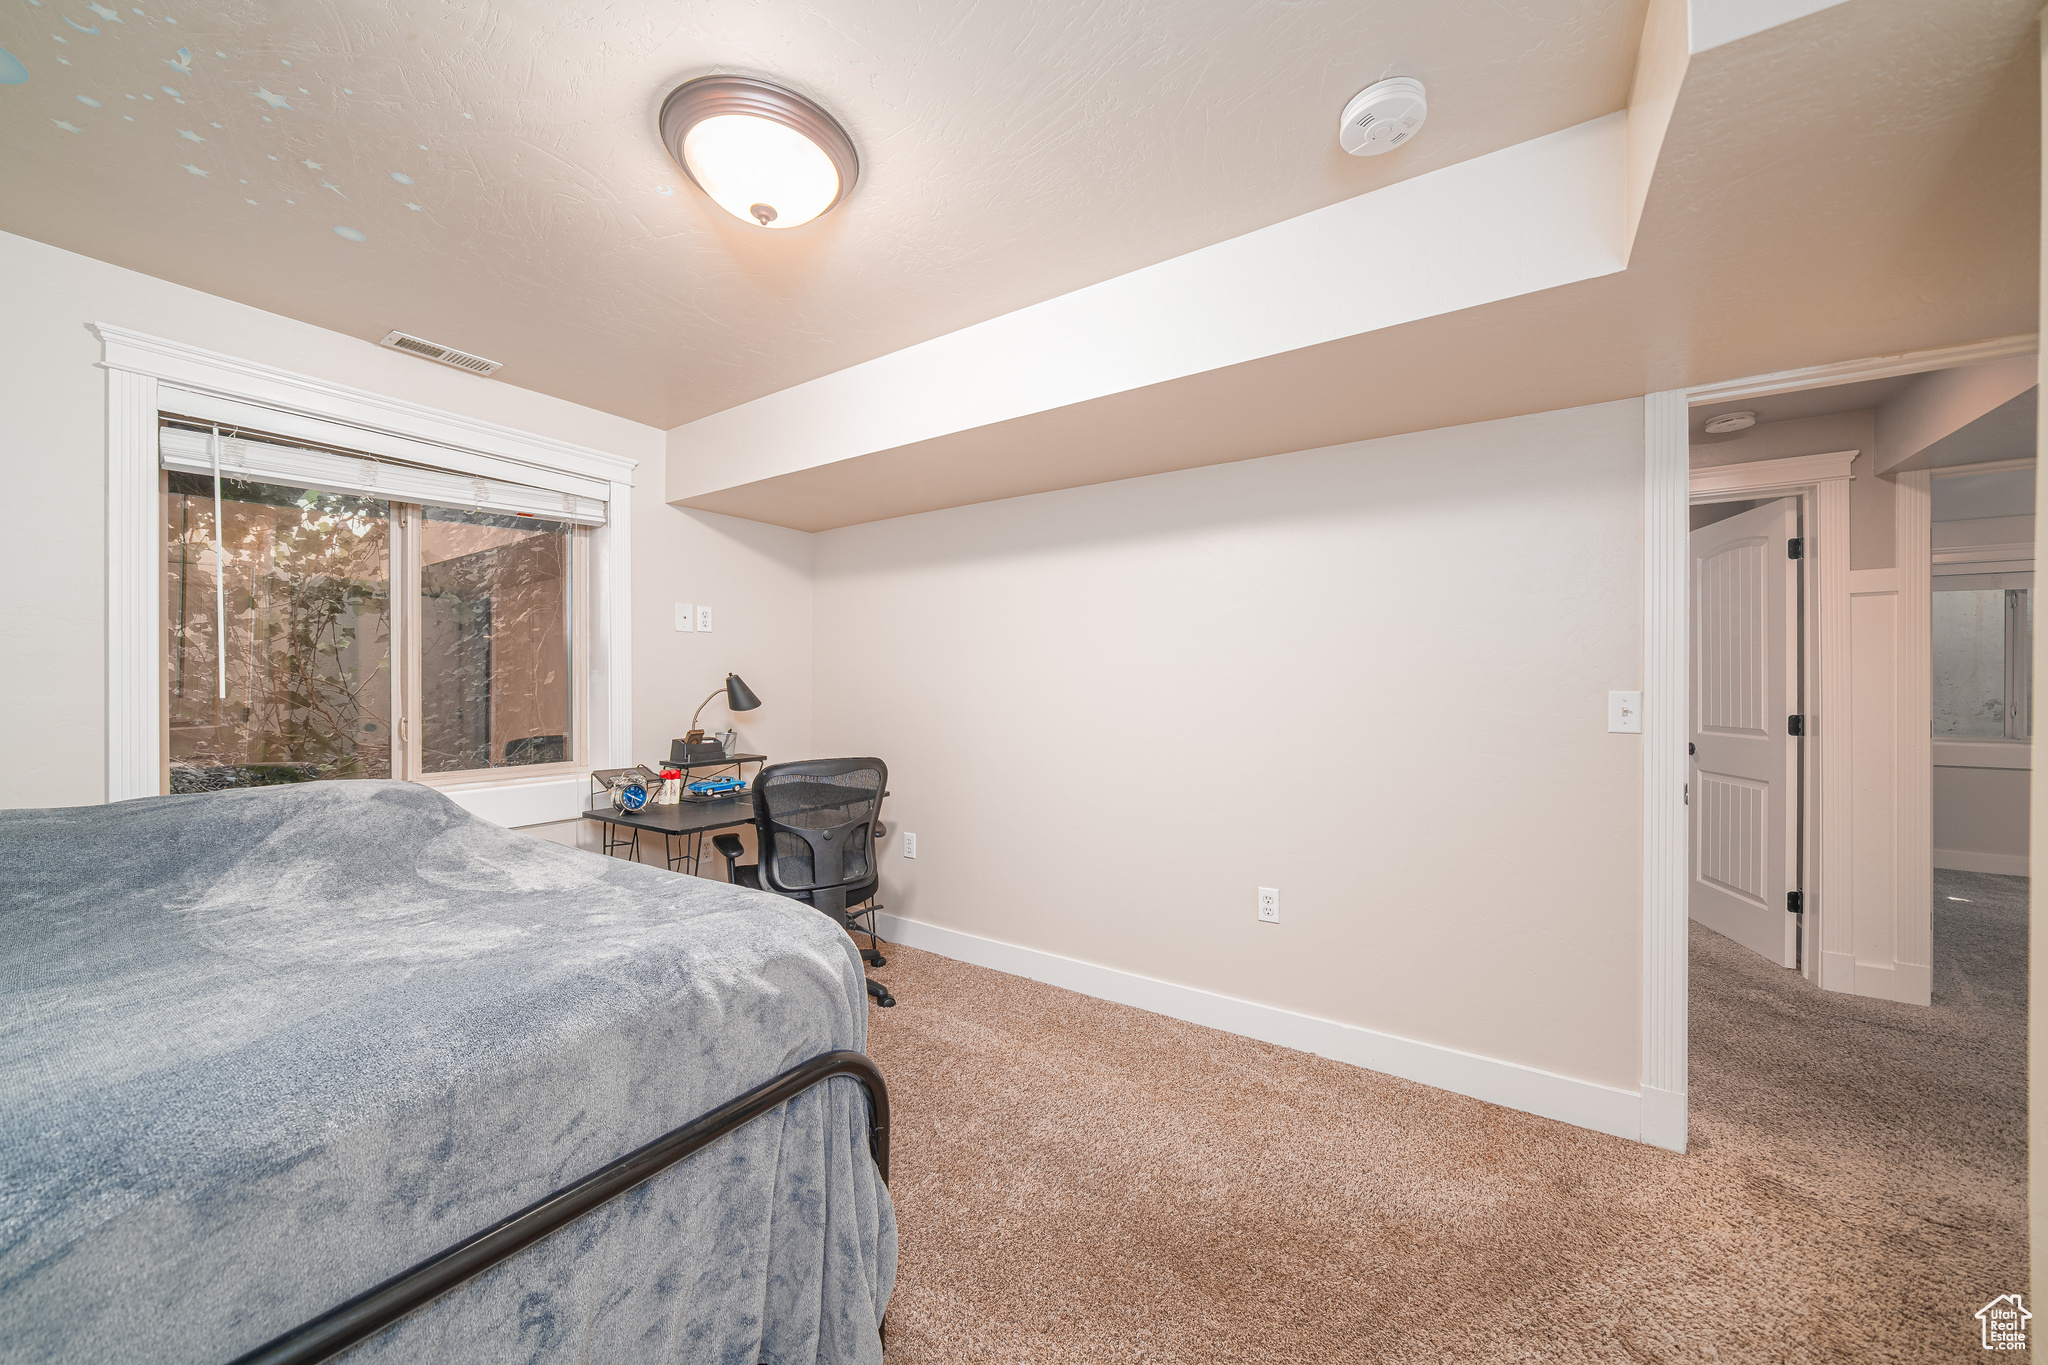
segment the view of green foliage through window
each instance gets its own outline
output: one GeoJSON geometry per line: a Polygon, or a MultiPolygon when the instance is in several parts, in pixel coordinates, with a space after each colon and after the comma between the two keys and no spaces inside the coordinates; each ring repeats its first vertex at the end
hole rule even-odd
{"type": "Polygon", "coordinates": [[[166,696],[170,789],[179,792],[319,779],[412,776],[573,760],[572,526],[535,517],[389,503],[372,498],[223,478],[219,554],[215,554],[215,485],[209,476],[173,472],[165,474],[166,696]],[[417,648],[410,756],[405,721],[395,710],[394,669],[402,675],[417,648]],[[418,597],[393,603],[393,581],[407,581],[406,555],[417,567],[418,597]],[[420,530],[410,541],[400,532],[405,514],[413,514],[420,530]]]}
{"type": "Polygon", "coordinates": [[[168,478],[167,594],[169,736],[173,791],[335,777],[392,776],[390,581],[390,505],[370,499],[231,480],[222,481],[220,559],[215,560],[212,480],[175,473],[168,478]],[[222,634],[216,623],[216,576],[224,574],[225,696],[222,687],[222,634]]]}

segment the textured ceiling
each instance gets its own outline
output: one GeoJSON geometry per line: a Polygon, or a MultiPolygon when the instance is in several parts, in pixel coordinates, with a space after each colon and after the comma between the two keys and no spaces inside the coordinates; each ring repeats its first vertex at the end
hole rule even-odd
{"type": "Polygon", "coordinates": [[[688,506],[813,530],[967,503],[1614,399],[1808,366],[2030,333],[2037,327],[2041,156],[2037,0],[1854,0],[1694,57],[1673,114],[1627,270],[688,499],[688,506]]]}
{"type": "Polygon", "coordinates": [[[1705,424],[1715,416],[1726,412],[1753,411],[1759,425],[1875,409],[1911,384],[1917,376],[1903,375],[1888,378],[1847,383],[1747,399],[1725,401],[1693,408],[1690,415],[1691,440],[1696,444],[1740,439],[1742,432],[1717,437],[1705,431],[1705,424]]]}
{"type": "Polygon", "coordinates": [[[1645,0],[1177,0],[933,5],[894,0],[665,4],[293,3],[17,0],[1,16],[0,135],[0,228],[367,339],[397,328],[506,362],[502,380],[668,427],[961,327],[1413,175],[1585,121],[1624,106],[1645,0]],[[842,118],[864,159],[857,193],[817,224],[772,234],[732,220],[695,190],[667,158],[653,130],[661,95],[684,79],[712,71],[757,74],[803,90],[842,118]],[[1334,120],[1349,95],[1391,73],[1423,78],[1433,109],[1417,142],[1382,158],[1352,159],[1336,148],[1334,120]]]}

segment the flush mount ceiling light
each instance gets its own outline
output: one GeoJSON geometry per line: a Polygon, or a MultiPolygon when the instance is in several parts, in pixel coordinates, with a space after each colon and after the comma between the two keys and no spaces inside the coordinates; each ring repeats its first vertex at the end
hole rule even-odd
{"type": "Polygon", "coordinates": [[[666,98],[658,125],[664,144],[691,180],[725,210],[744,220],[777,230],[798,227],[828,211],[852,191],[860,170],[854,146],[840,125],[811,100],[769,82],[742,76],[707,76],[682,84],[666,98]]]}
{"type": "Polygon", "coordinates": [[[1704,431],[1709,434],[1726,434],[1746,429],[1756,424],[1756,414],[1752,411],[1737,411],[1718,415],[1711,418],[1704,424],[1704,431]]]}
{"type": "Polygon", "coordinates": [[[1340,116],[1339,141],[1344,150],[1355,156],[1376,156],[1405,143],[1419,130],[1428,114],[1424,84],[1412,78],[1396,77],[1377,82],[1351,98],[1340,116]]]}

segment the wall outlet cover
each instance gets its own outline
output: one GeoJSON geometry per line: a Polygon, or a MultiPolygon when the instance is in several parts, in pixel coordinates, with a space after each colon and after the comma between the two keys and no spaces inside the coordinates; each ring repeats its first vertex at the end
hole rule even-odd
{"type": "Polygon", "coordinates": [[[1609,691],[1609,722],[1608,729],[1610,733],[1642,733],[1642,692],[1638,690],[1628,691],[1609,691]]]}
{"type": "Polygon", "coordinates": [[[695,628],[695,607],[689,603],[678,602],[674,604],[674,629],[678,632],[693,632],[695,628]]]}
{"type": "Polygon", "coordinates": [[[903,836],[903,856],[907,859],[915,859],[917,855],[917,837],[915,833],[905,832],[903,836]]]}
{"type": "Polygon", "coordinates": [[[1270,923],[1279,923],[1279,893],[1277,888],[1259,887],[1257,895],[1258,917],[1260,921],[1270,923]]]}
{"type": "Polygon", "coordinates": [[[697,605],[695,615],[695,631],[700,632],[711,632],[713,628],[712,608],[705,605],[697,605]]]}

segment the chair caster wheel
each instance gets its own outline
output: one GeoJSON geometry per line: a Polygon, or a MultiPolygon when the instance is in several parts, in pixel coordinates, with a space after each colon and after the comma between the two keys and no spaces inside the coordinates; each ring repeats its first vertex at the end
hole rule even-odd
{"type": "Polygon", "coordinates": [[[882,967],[887,965],[887,958],[879,953],[873,953],[867,956],[870,964],[877,967],[882,967]]]}
{"type": "Polygon", "coordinates": [[[893,996],[885,994],[876,998],[878,1006],[882,1008],[890,1008],[895,1006],[897,1002],[893,996]]]}

